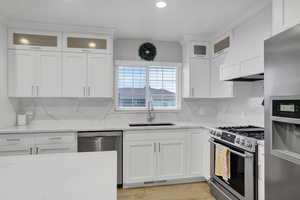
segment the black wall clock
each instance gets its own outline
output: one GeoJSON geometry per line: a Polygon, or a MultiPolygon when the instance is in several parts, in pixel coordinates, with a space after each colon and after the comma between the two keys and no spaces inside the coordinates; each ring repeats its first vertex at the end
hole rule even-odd
{"type": "Polygon", "coordinates": [[[147,61],[153,61],[155,59],[157,51],[156,53],[156,47],[151,43],[145,43],[141,45],[139,49],[139,56],[143,59],[147,61]]]}

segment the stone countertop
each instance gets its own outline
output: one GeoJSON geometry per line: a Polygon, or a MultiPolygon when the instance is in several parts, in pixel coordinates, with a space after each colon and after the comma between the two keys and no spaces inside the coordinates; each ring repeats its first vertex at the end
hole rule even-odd
{"type": "Polygon", "coordinates": [[[72,153],[50,154],[27,156],[8,156],[0,157],[0,187],[6,189],[1,194],[1,199],[9,200],[24,199],[37,200],[46,199],[61,200],[70,199],[74,200],[93,199],[117,200],[117,152],[92,152],[72,153]],[[34,196],[33,193],[33,187],[34,189],[34,196]],[[88,198],[86,198],[88,193],[88,198]]]}
{"type": "Polygon", "coordinates": [[[68,132],[91,131],[119,131],[142,130],[155,130],[160,129],[158,130],[169,129],[190,129],[205,128],[209,128],[216,127],[220,125],[224,125],[224,123],[219,123],[211,121],[207,122],[201,122],[197,123],[193,122],[174,122],[175,126],[161,126],[139,127],[129,127],[129,123],[110,123],[100,122],[78,121],[67,121],[63,122],[53,121],[47,121],[49,122],[37,123],[33,123],[29,125],[25,126],[14,126],[0,129],[0,134],[19,134],[42,133],[47,133],[68,132]]]}

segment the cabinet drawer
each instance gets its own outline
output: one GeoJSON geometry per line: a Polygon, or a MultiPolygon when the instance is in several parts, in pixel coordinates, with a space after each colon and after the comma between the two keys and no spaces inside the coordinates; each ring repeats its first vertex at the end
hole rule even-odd
{"type": "Polygon", "coordinates": [[[29,146],[25,145],[14,145],[10,146],[0,146],[0,156],[9,156],[22,155],[26,155],[33,154],[33,148],[29,146]]]}
{"type": "Polygon", "coordinates": [[[44,154],[61,153],[68,153],[77,152],[76,144],[48,144],[44,145],[40,145],[36,146],[35,151],[36,154],[44,154]]]}
{"type": "Polygon", "coordinates": [[[10,146],[25,145],[29,145],[33,143],[33,139],[30,137],[17,135],[13,135],[11,136],[4,136],[0,137],[0,146],[10,146]]]}
{"type": "Polygon", "coordinates": [[[62,134],[64,135],[58,134],[53,134],[37,136],[35,139],[35,143],[38,144],[71,144],[76,143],[76,138],[75,133],[68,133],[66,134],[62,134]]]}

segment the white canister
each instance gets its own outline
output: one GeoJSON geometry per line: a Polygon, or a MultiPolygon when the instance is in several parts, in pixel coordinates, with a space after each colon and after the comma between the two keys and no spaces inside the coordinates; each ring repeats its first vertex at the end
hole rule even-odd
{"type": "Polygon", "coordinates": [[[27,125],[27,115],[25,114],[18,114],[17,117],[17,126],[22,126],[27,125]]]}

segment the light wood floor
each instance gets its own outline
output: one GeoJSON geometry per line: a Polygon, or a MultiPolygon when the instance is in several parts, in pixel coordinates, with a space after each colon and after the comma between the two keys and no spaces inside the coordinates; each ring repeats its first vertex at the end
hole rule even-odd
{"type": "Polygon", "coordinates": [[[170,185],[164,186],[150,187],[131,189],[119,189],[118,192],[118,200],[215,200],[215,198],[210,194],[209,187],[207,183],[194,183],[190,184],[186,184],[170,185]]]}

